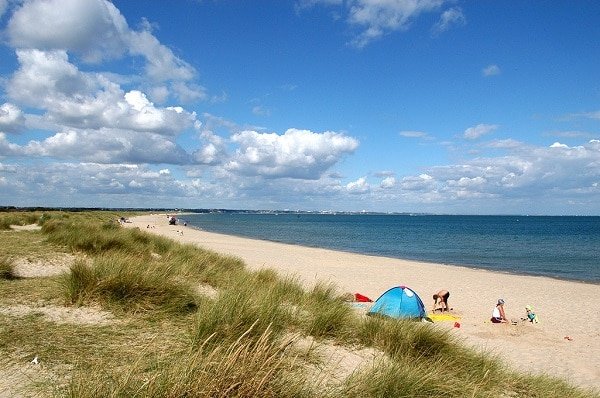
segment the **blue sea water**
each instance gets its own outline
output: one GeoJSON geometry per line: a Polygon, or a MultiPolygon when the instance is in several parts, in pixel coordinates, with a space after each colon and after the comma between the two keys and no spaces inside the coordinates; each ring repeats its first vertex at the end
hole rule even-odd
{"type": "Polygon", "coordinates": [[[467,266],[511,273],[547,276],[562,279],[600,283],[600,217],[502,216],[404,215],[342,214],[305,214],[203,213],[183,216],[190,226],[213,232],[259,239],[373,255],[467,266]]]}

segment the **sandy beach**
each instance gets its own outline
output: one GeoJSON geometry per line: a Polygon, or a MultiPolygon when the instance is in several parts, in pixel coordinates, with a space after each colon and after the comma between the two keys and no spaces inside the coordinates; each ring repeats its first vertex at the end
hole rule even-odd
{"type": "Polygon", "coordinates": [[[338,286],[340,292],[360,293],[375,300],[389,288],[399,285],[408,286],[418,293],[430,312],[433,304],[432,295],[440,289],[447,289],[450,293],[449,303],[453,314],[459,317],[460,328],[454,327],[454,321],[439,322],[440,327],[447,327],[467,344],[496,354],[517,370],[535,373],[545,373],[566,379],[573,384],[600,389],[600,285],[528,276],[499,273],[463,267],[371,256],[250,239],[212,233],[180,225],[169,225],[165,213],[132,218],[126,225],[168,237],[183,243],[191,243],[216,252],[241,258],[249,269],[271,268],[283,275],[293,275],[308,288],[319,282],[330,282],[338,286]],[[517,320],[517,324],[492,324],[489,319],[498,298],[504,298],[507,318],[517,320]],[[532,305],[541,322],[537,324],[521,321],[525,314],[525,305],[532,305]]]}

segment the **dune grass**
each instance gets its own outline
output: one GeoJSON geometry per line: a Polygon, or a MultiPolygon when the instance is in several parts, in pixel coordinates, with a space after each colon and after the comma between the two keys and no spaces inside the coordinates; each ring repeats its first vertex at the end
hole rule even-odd
{"type": "Polygon", "coordinates": [[[1,256],[0,259],[0,279],[9,280],[15,279],[17,278],[13,261],[8,258],[5,256],[1,256]]]}
{"type": "Polygon", "coordinates": [[[174,281],[174,274],[172,269],[167,267],[161,268],[153,261],[130,255],[106,254],[95,258],[90,266],[83,260],[79,260],[71,266],[71,272],[64,277],[63,284],[66,298],[71,304],[80,305],[95,303],[99,303],[109,307],[115,305],[125,311],[133,313],[145,312],[160,309],[174,314],[179,313],[185,314],[195,310],[197,305],[195,295],[190,287],[174,281]]]}
{"type": "Polygon", "coordinates": [[[40,212],[7,212],[5,213],[0,213],[0,230],[10,230],[12,225],[16,225],[21,226],[33,224],[40,224],[40,222],[43,222],[45,215],[40,212]]]}
{"type": "MultiPolygon", "coordinates": [[[[10,321],[10,327],[0,327],[1,349],[8,358],[18,361],[26,354],[42,353],[52,371],[65,374],[55,393],[60,396],[82,397],[101,396],[124,397],[359,397],[502,397],[589,397],[596,393],[571,386],[555,378],[515,373],[496,359],[463,346],[448,333],[430,324],[359,316],[345,303],[334,285],[318,284],[306,292],[295,279],[282,278],[271,270],[249,272],[239,259],[220,255],[191,245],[184,245],[134,229],[121,228],[114,213],[61,213],[44,215],[42,232],[19,236],[39,240],[43,235],[47,249],[67,250],[79,255],[68,274],[45,284],[45,297],[61,298],[69,306],[99,306],[116,314],[118,322],[109,327],[54,324],[36,314],[10,321]],[[307,368],[323,366],[315,356],[307,363],[294,343],[296,337],[313,339],[318,343],[355,349],[368,347],[380,353],[376,364],[358,369],[343,381],[325,387],[315,380],[307,368]],[[209,286],[217,293],[209,298],[197,286],[209,286]]],[[[10,294],[21,302],[28,298],[20,292],[28,282],[0,279],[0,306],[10,294]]]]}
{"type": "Polygon", "coordinates": [[[286,354],[291,341],[279,341],[271,336],[271,330],[267,327],[255,340],[243,338],[249,334],[254,334],[252,325],[248,330],[242,332],[239,338],[226,344],[216,345],[210,343],[211,335],[203,343],[191,350],[177,354],[171,358],[150,358],[146,355],[139,356],[125,372],[116,372],[110,369],[94,369],[90,372],[85,370],[75,376],[69,386],[67,396],[74,397],[96,397],[100,396],[129,397],[274,397],[316,397],[315,393],[307,383],[300,369],[294,366],[294,358],[286,354]]]}

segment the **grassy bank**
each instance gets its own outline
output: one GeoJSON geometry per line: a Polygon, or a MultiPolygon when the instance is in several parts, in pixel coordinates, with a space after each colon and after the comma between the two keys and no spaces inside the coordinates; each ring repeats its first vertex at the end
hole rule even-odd
{"type": "Polygon", "coordinates": [[[557,379],[516,373],[495,359],[462,346],[451,334],[429,324],[359,316],[342,298],[334,285],[317,285],[307,292],[295,280],[282,278],[272,271],[248,272],[241,260],[151,235],[136,229],[123,229],[116,221],[119,215],[112,213],[57,213],[12,215],[0,225],[23,225],[36,221],[42,228],[37,231],[4,231],[0,237],[0,250],[7,255],[0,259],[0,365],[0,376],[22,372],[23,376],[6,388],[22,396],[127,397],[427,397],[436,396],[459,397],[587,397],[596,395],[557,379]],[[71,256],[63,274],[39,277],[20,278],[14,266],[24,259],[35,265],[60,255],[71,256]],[[334,369],[328,358],[363,353],[364,362],[355,369],[334,369]],[[37,356],[43,367],[28,363],[37,356]]]}

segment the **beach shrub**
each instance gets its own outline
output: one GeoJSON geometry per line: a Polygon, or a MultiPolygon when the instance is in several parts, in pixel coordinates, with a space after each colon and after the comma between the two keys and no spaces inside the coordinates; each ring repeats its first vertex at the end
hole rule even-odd
{"type": "MultiPolygon", "coordinates": [[[[191,244],[185,245],[181,245],[177,244],[170,247],[164,253],[162,260],[165,263],[177,268],[181,276],[189,276],[195,278],[201,283],[208,284],[217,288],[226,287],[230,284],[231,280],[236,278],[239,273],[244,274],[244,263],[238,258],[221,255],[209,250],[203,249],[191,244]]],[[[156,247],[156,242],[153,242],[153,247],[156,247]]]]}
{"type": "Polygon", "coordinates": [[[352,318],[354,318],[354,313],[351,307],[347,305],[342,296],[337,293],[335,285],[322,283],[317,283],[305,296],[304,307],[307,311],[308,315],[302,322],[305,331],[309,334],[316,337],[341,337],[347,334],[348,327],[350,327],[352,318]]]}
{"type": "Polygon", "coordinates": [[[454,383],[446,378],[448,372],[443,369],[444,363],[425,361],[417,361],[405,358],[397,358],[393,361],[384,359],[372,366],[354,373],[343,383],[337,396],[350,398],[379,397],[450,397],[487,396],[468,394],[460,383],[454,383]]]}
{"type": "Polygon", "coordinates": [[[215,300],[201,303],[197,310],[195,326],[192,333],[194,345],[198,346],[212,335],[215,337],[210,342],[235,341],[245,332],[244,339],[255,339],[262,335],[266,329],[270,330],[269,336],[278,337],[291,318],[290,312],[286,306],[282,305],[285,301],[285,293],[278,289],[265,289],[259,278],[251,273],[237,279],[232,280],[226,289],[222,289],[215,300]]]}
{"type": "Polygon", "coordinates": [[[172,269],[136,256],[128,256],[117,254],[107,254],[93,259],[92,264],[88,265],[83,261],[77,261],[71,268],[71,272],[64,278],[63,285],[66,297],[70,303],[80,305],[84,303],[97,302],[107,305],[116,305],[128,312],[143,312],[153,310],[164,310],[171,313],[187,313],[196,309],[197,301],[190,287],[174,281],[172,269]]]}
{"type": "Polygon", "coordinates": [[[36,212],[23,212],[20,211],[16,212],[12,212],[2,213],[0,216],[0,230],[10,230],[12,225],[24,226],[26,225],[37,224],[39,220],[40,214],[36,212]]]}
{"type": "Polygon", "coordinates": [[[393,357],[398,356],[409,356],[417,358],[428,357],[436,357],[444,354],[456,344],[453,340],[448,331],[439,329],[428,323],[416,322],[412,320],[395,319],[373,316],[375,317],[366,317],[363,322],[359,325],[357,336],[361,343],[381,349],[389,355],[393,357]]]}
{"type": "Polygon", "coordinates": [[[0,256],[0,280],[9,280],[16,279],[17,277],[15,273],[15,269],[13,261],[7,257],[2,256],[1,258],[0,256]]]}

